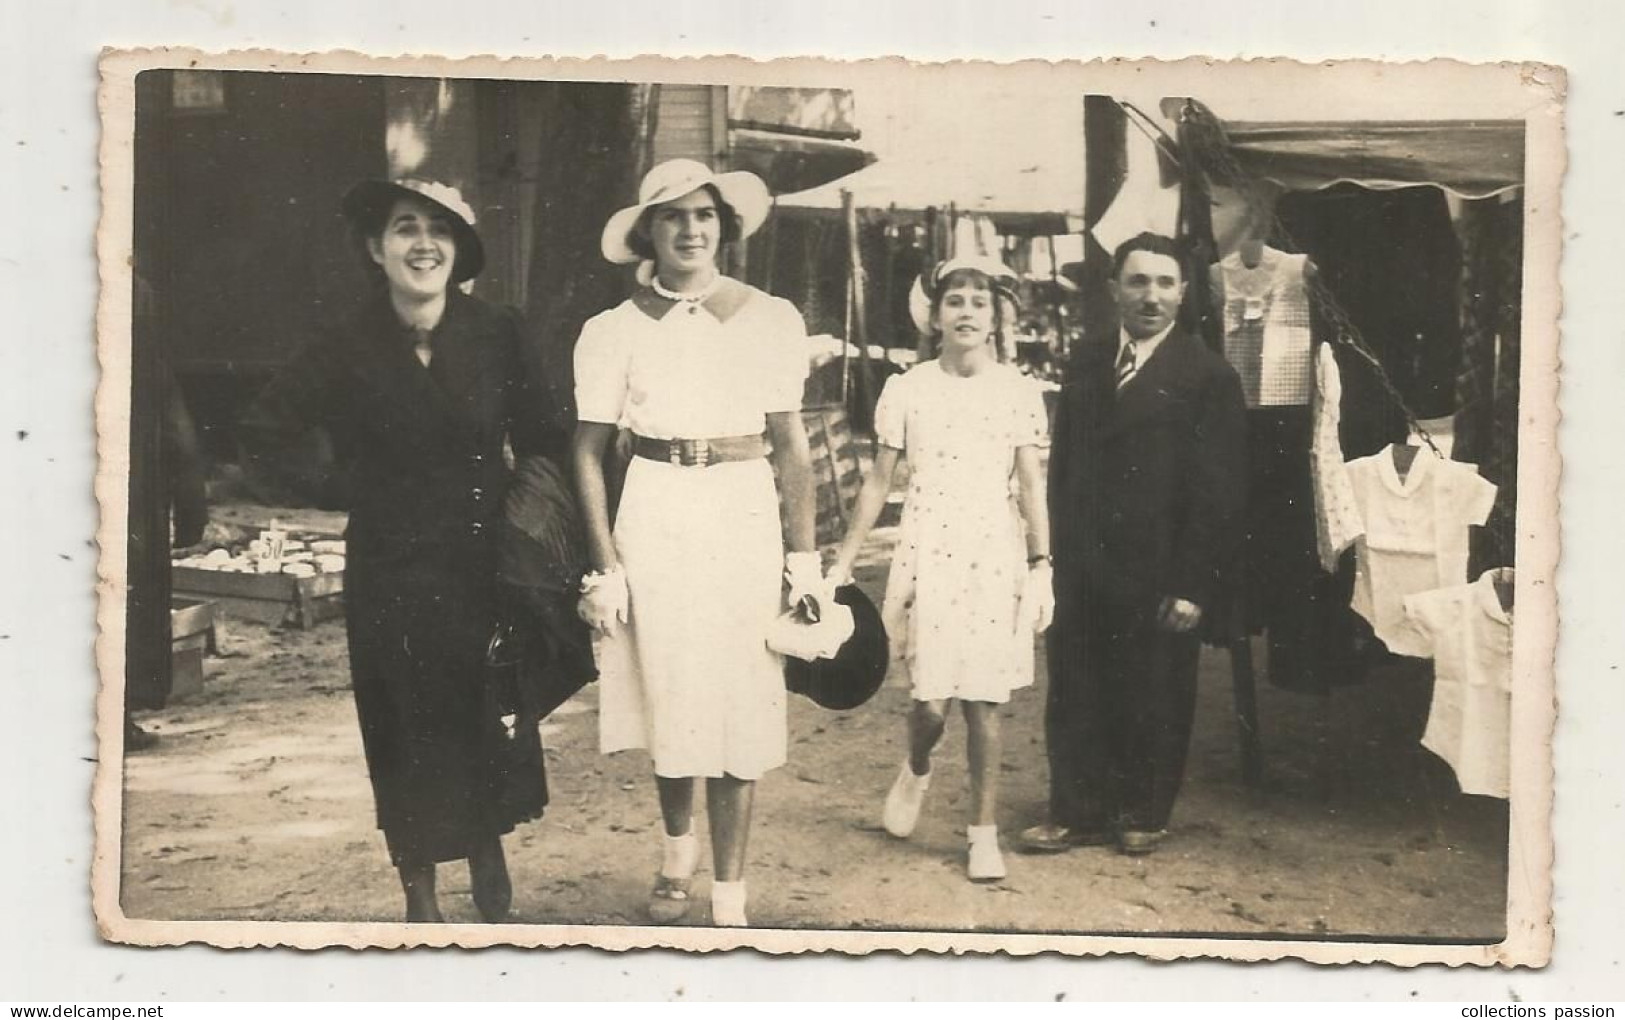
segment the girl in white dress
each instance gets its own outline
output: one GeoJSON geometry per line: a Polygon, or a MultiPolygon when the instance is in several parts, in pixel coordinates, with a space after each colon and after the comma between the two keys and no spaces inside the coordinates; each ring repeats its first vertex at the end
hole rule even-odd
{"type": "Polygon", "coordinates": [[[938,342],[938,356],[889,381],[875,410],[879,452],[858,496],[853,518],[830,577],[846,579],[886,499],[898,460],[908,457],[910,482],[883,611],[896,658],[908,671],[915,703],[908,719],[908,755],[886,799],[882,820],[888,832],[902,839],[913,832],[931,776],[931,753],[943,732],[952,702],[960,701],[966,721],[971,794],[967,872],[971,880],[992,881],[1005,875],[995,816],[999,750],[998,709],[1015,689],[1032,684],[1034,633],[1047,627],[1053,606],[1048,522],[1039,452],[1048,432],[1041,395],[1036,385],[996,357],[995,339],[1014,301],[1009,270],[993,259],[950,259],[920,280],[929,304],[928,320],[918,324],[938,342]]]}
{"type": "Polygon", "coordinates": [[[603,236],[604,256],[614,263],[647,260],[639,276],[647,282],[629,300],[586,323],[574,354],[578,419],[574,458],[594,571],[583,580],[582,616],[595,628],[600,677],[600,741],[603,752],[646,747],[652,756],[665,833],[663,859],[648,906],[651,919],[667,923],[684,917],[700,850],[692,826],[695,783],[705,777],[713,859],[712,916],[715,925],[746,924],[743,870],[755,779],[786,761],[786,699],[782,660],[765,646],[765,633],[785,604],[781,578],[789,576],[793,601],[820,587],[809,451],[799,412],[808,363],[803,322],[793,306],[718,273],[719,247],[760,227],[769,206],[768,190],[753,173],[716,174],[693,160],[672,160],[652,169],[641,184],[639,202],[610,218],[603,236]],[[632,457],[611,533],[602,460],[621,426],[630,431],[632,457]],[[775,468],[787,516],[782,532],[775,468]]]}

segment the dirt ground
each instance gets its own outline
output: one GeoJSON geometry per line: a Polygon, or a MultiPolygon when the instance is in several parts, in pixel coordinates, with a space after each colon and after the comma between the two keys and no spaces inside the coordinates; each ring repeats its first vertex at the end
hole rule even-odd
{"type": "MultiPolygon", "coordinates": [[[[1190,764],[1168,842],[1151,858],[1127,858],[1104,848],[1048,857],[1007,854],[1009,878],[987,886],[964,878],[966,783],[962,723],[955,719],[936,757],[936,777],[915,837],[896,841],[878,827],[880,802],[902,758],[907,693],[894,678],[873,702],[854,712],[832,712],[792,697],[790,762],[760,782],[747,871],[752,924],[784,928],[1199,933],[1498,942],[1504,929],[1507,813],[1504,802],[1461,795],[1448,768],[1418,745],[1430,693],[1427,669],[1402,663],[1374,670],[1365,683],[1319,699],[1259,686],[1266,778],[1257,790],[1241,783],[1227,656],[1206,649],[1190,764]]],[[[400,889],[376,829],[347,675],[342,622],[300,632],[230,620],[201,695],[137,718],[162,741],[127,760],[122,904],[128,916],[153,919],[400,920],[400,889]]],[[[544,723],[551,803],[543,820],[521,826],[506,841],[515,890],[515,923],[638,924],[658,858],[658,812],[646,756],[600,756],[596,743],[596,690],[592,685],[544,723]]],[[[1005,714],[1000,819],[1007,846],[1020,828],[1042,820],[1046,796],[1041,658],[1038,685],[1016,694],[1005,714]]],[[[464,866],[441,867],[441,900],[449,921],[476,921],[464,866]]],[[[883,586],[883,533],[859,579],[876,597],[883,586]]],[[[702,865],[691,923],[707,923],[708,866],[702,865]]]]}

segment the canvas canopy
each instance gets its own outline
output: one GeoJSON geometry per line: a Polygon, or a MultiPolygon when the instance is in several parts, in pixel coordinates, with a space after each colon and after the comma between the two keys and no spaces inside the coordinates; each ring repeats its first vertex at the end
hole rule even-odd
{"type": "MultiPolygon", "coordinates": [[[[1433,185],[1468,199],[1489,197],[1521,186],[1524,176],[1524,123],[1517,120],[1462,119],[1444,120],[1337,120],[1222,121],[1198,101],[1178,98],[1164,100],[1161,111],[1173,123],[1194,114],[1209,144],[1228,143],[1229,156],[1249,178],[1271,181],[1290,191],[1320,190],[1343,182],[1377,190],[1433,185]]],[[[1223,179],[1222,167],[1204,157],[1205,169],[1223,179]]]]}
{"type": "Polygon", "coordinates": [[[1254,176],[1275,182],[1290,190],[1319,190],[1345,181],[1376,190],[1428,184],[1439,186],[1466,198],[1485,198],[1522,185],[1524,163],[1524,126],[1520,121],[1364,122],[1228,123],[1226,127],[1235,159],[1254,176]]]}
{"type": "Polygon", "coordinates": [[[944,161],[938,166],[881,162],[826,186],[778,199],[782,207],[840,211],[842,190],[851,192],[859,209],[917,211],[951,206],[961,214],[986,217],[1001,234],[1036,236],[1067,233],[1077,229],[1082,203],[1081,175],[1067,183],[1074,194],[1062,194],[1057,181],[1036,166],[1003,169],[989,166],[968,167],[963,163],[944,161]]]}
{"type": "Polygon", "coordinates": [[[758,173],[775,192],[804,190],[850,174],[875,161],[874,155],[857,144],[862,134],[854,125],[852,91],[843,89],[733,86],[728,89],[729,166],[758,173]]]}
{"type": "Polygon", "coordinates": [[[784,208],[839,212],[842,192],[850,192],[858,210],[893,210],[916,213],[933,208],[989,218],[1000,233],[1033,236],[1073,232],[1080,228],[1083,206],[1082,96],[1073,93],[1035,96],[994,95],[938,88],[933,90],[865,93],[858,100],[865,117],[863,139],[880,156],[877,163],[824,186],[778,198],[784,208]],[[966,109],[978,110],[975,120],[967,122],[966,109]]]}

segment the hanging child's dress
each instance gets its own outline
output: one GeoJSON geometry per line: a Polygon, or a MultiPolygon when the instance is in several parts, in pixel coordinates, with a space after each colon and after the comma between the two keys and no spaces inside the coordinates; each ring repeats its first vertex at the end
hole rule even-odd
{"type": "Polygon", "coordinates": [[[1493,505],[1497,487],[1479,476],[1474,465],[1441,459],[1425,448],[1417,448],[1410,468],[1403,481],[1397,474],[1392,446],[1380,452],[1348,463],[1348,471],[1366,533],[1357,542],[1357,570],[1351,607],[1369,622],[1378,637],[1396,654],[1427,657],[1430,648],[1405,621],[1404,599],[1412,594],[1464,584],[1466,580],[1469,550],[1469,526],[1483,526],[1493,505]]]}
{"type": "Polygon", "coordinates": [[[1464,793],[1506,798],[1509,794],[1510,720],[1512,673],[1512,620],[1499,599],[1494,583],[1511,571],[1491,570],[1474,582],[1408,596],[1403,605],[1417,641],[1435,661],[1435,676],[1431,707],[1421,744],[1451,766],[1464,793]]]}
{"type": "Polygon", "coordinates": [[[1271,407],[1301,407],[1309,402],[1311,374],[1311,323],[1307,284],[1307,255],[1285,253],[1264,245],[1257,265],[1247,266],[1239,251],[1228,255],[1212,268],[1223,292],[1224,355],[1240,377],[1248,409],[1271,407]]]}

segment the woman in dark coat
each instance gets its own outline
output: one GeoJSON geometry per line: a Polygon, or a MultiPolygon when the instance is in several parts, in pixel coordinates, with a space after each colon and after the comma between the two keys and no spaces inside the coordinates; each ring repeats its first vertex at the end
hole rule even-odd
{"type": "Polygon", "coordinates": [[[249,426],[278,433],[309,424],[325,425],[352,462],[345,601],[352,680],[378,818],[406,895],[408,921],[440,921],[435,891],[435,863],[467,858],[475,904],[487,922],[506,918],[512,894],[500,839],[519,821],[539,817],[547,798],[536,722],[495,699],[484,660],[499,618],[495,550],[508,475],[503,442],[520,457],[544,451],[550,419],[524,369],[518,315],[466,295],[456,286],[481,270],[484,256],[471,211],[454,189],[425,181],[365,182],[347,194],[343,206],[383,284],[352,314],[300,353],[258,399],[249,426]]]}

